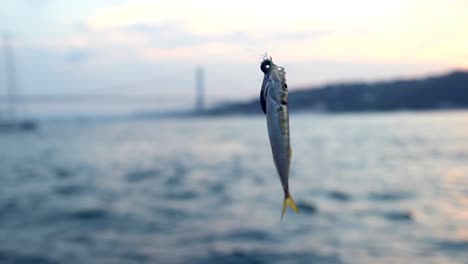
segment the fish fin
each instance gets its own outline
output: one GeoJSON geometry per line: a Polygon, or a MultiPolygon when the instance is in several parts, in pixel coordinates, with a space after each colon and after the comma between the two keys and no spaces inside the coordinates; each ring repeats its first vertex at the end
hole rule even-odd
{"type": "Polygon", "coordinates": [[[286,211],[286,207],[288,207],[289,206],[292,210],[298,214],[299,214],[299,212],[298,208],[295,203],[291,195],[289,193],[284,200],[283,205],[281,217],[281,220],[284,216],[286,211]]]}

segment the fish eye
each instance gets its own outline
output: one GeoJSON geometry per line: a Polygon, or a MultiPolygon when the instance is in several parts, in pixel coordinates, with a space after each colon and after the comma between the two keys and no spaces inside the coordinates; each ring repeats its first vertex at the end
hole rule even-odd
{"type": "Polygon", "coordinates": [[[271,61],[269,60],[264,60],[261,64],[260,66],[261,70],[264,74],[267,74],[269,72],[271,65],[271,61]]]}

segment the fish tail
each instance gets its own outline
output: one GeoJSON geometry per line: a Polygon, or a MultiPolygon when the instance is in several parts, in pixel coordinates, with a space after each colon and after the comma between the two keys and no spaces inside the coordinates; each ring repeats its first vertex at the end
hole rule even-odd
{"type": "Polygon", "coordinates": [[[283,203],[283,207],[282,209],[281,220],[284,216],[286,211],[286,207],[288,207],[289,206],[292,210],[298,214],[299,214],[299,212],[298,208],[295,203],[292,197],[288,192],[285,196],[284,202],[283,203]]]}

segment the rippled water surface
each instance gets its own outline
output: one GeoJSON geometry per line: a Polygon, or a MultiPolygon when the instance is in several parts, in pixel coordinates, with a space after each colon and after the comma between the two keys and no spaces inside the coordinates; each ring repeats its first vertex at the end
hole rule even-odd
{"type": "Polygon", "coordinates": [[[435,113],[358,114],[348,115],[291,115],[293,156],[290,183],[292,193],[301,210],[300,216],[289,210],[281,223],[280,216],[283,195],[273,164],[263,116],[202,119],[177,119],[79,123],[75,122],[45,123],[36,133],[0,134],[0,263],[468,263],[468,111],[435,113]]]}

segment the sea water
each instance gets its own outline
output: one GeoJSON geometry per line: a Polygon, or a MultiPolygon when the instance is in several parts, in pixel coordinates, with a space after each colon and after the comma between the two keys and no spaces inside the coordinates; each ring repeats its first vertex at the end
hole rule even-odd
{"type": "Polygon", "coordinates": [[[169,119],[127,120],[101,122],[93,121],[46,122],[34,133],[0,133],[0,263],[468,263],[468,112],[455,112],[344,114],[291,114],[291,143],[293,152],[290,179],[290,190],[302,213],[298,215],[289,210],[280,222],[283,193],[272,159],[264,116],[169,119]]]}

